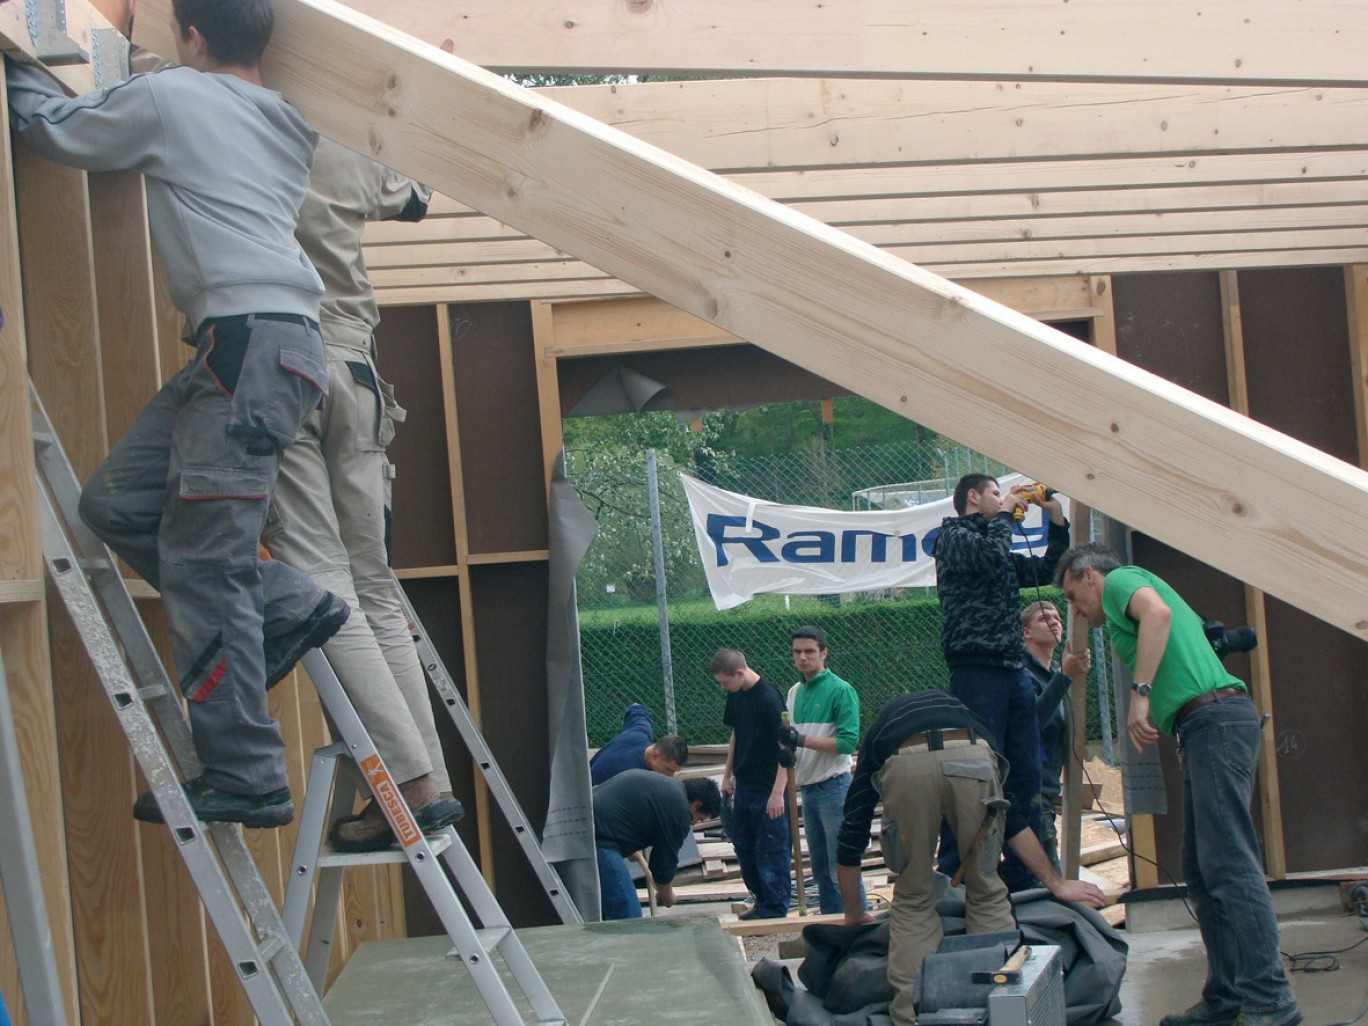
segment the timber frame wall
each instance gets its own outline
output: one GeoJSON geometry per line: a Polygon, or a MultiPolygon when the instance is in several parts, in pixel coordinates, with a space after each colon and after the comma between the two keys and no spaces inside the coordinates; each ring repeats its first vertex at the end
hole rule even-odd
{"type": "MultiPolygon", "coordinates": [[[[832,84],[658,83],[631,95],[681,99],[643,120],[624,89],[575,92],[601,121],[642,124],[664,146],[671,119],[689,122],[679,154],[846,227],[896,256],[926,261],[1018,314],[957,290],[555,105],[529,98],[324,0],[279,0],[273,78],[317,126],[454,196],[410,236],[373,234],[372,263],[386,306],[380,359],[411,415],[394,444],[399,572],[534,824],[545,807],[546,474],[560,443],[560,412],[593,361],[661,359],[716,402],[706,378],[721,361],[788,369],[785,387],[803,396],[859,392],[1050,481],[1138,528],[1135,552],[1229,623],[1254,622],[1265,639],[1250,670],[1261,709],[1276,717],[1261,769],[1260,810],[1271,877],[1368,862],[1353,803],[1365,792],[1363,635],[1368,629],[1368,569],[1357,541],[1368,529],[1368,478],[1327,457],[1368,462],[1368,246],[1361,203],[1364,5],[1327,2],[1290,26],[1273,3],[1213,0],[1202,23],[1153,35],[1154,5],[1140,24],[1080,23],[1068,53],[1023,67],[1018,52],[1050,52],[1046,6],[1022,3],[1013,46],[879,33],[895,0],[851,2],[860,16],[773,33],[777,7],[756,3],[742,31],[709,34],[734,3],[691,0],[698,24],[670,25],[665,5],[574,2],[470,3],[462,33],[447,30],[427,0],[374,0],[374,13],[494,68],[612,70],[631,37],[653,56],[636,67],[698,72],[679,53],[714,53],[718,70],[851,77],[843,114],[814,119],[804,101],[767,107],[760,100],[802,93],[830,113],[832,84]],[[893,118],[914,94],[982,101],[974,120],[920,118],[918,139],[960,155],[919,166],[924,196],[891,220],[858,206],[900,169],[893,118]],[[1136,154],[1114,135],[1110,186],[1069,200],[1031,192],[1030,161],[1061,177],[1102,165],[1078,149],[1099,132],[1090,115],[1125,98],[1179,143],[1136,154]],[[1184,188],[1183,147],[1215,178],[1254,175],[1238,211],[1184,188]],[[1077,222],[1147,182],[1173,187],[1175,207],[1077,222]],[[707,121],[747,106],[766,123],[742,126],[750,155],[724,157],[707,121]],[[1020,315],[1091,323],[1091,341],[1131,367],[1066,344],[1020,315]],[[1204,89],[1228,88],[1230,153],[1212,142],[1204,89]],[[1041,241],[1040,223],[1013,223],[1021,199],[1076,238],[1041,241]],[[1031,98],[1025,115],[1002,103],[991,77],[1015,78],[1031,98]],[[1167,381],[1288,433],[1306,447],[1193,399],[1167,381]],[[937,193],[965,193],[959,234],[931,227],[954,204],[937,193]],[[792,39],[791,54],[753,63],[759,40],[792,39]],[[1096,397],[1083,411],[1040,406],[1039,395],[1096,397]],[[989,136],[1013,140],[982,164],[968,152],[989,136]],[[912,74],[946,79],[903,93],[884,82],[912,74]],[[1166,82],[1144,105],[1125,81],[1166,82]],[[1022,419],[1039,426],[1029,448],[1008,433],[1022,419]],[[1166,118],[1176,92],[1191,100],[1186,119],[1166,118]],[[615,195],[596,187],[610,168],[615,195]]],[[[135,825],[127,811],[141,784],[61,607],[43,586],[25,375],[32,373],[79,472],[87,474],[184,355],[150,250],[141,182],[134,176],[70,172],[10,146],[3,132],[0,197],[0,631],[57,954],[72,1023],[238,1024],[252,1019],[163,829],[135,825]]],[[[515,844],[453,747],[453,782],[474,813],[461,828],[518,923],[550,919],[515,844]]],[[[429,926],[397,870],[349,874],[334,968],[357,942],[429,926]]],[[[293,790],[325,728],[311,686],[291,678],[271,695],[288,739],[293,790]]],[[[292,829],[251,835],[268,881],[279,895],[294,834],[292,829]]],[[[1176,815],[1136,824],[1143,846],[1171,866],[1176,815]]],[[[167,0],[142,0],[138,32],[164,53],[167,0]]],[[[0,940],[0,989],[24,1023],[11,950],[0,940]]],[[[87,34],[99,17],[79,1],[67,5],[69,31],[87,34]]],[[[16,40],[16,3],[0,5],[0,30],[16,40]]],[[[163,632],[157,601],[144,590],[146,617],[163,632]]],[[[121,24],[125,5],[109,0],[98,7],[121,24]]],[[[960,16],[1001,6],[969,0],[960,16]]]]}

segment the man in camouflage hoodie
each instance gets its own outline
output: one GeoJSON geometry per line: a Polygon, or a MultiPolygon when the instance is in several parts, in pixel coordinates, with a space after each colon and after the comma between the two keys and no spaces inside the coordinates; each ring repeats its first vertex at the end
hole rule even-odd
{"type": "MultiPolygon", "coordinates": [[[[1009,762],[1004,781],[1004,795],[1025,818],[1037,838],[1040,834],[1040,812],[1035,799],[1040,789],[1040,739],[1034,690],[1024,666],[1025,653],[1020,621],[1020,588],[1050,583],[1057,562],[1069,545],[1068,525],[1058,498],[1039,500],[1014,490],[1003,495],[995,478],[984,474],[969,474],[957,483],[953,501],[957,516],[944,519],[934,546],[938,594],[943,613],[942,648],[950,673],[950,692],[967,706],[993,731],[993,745],[1009,762]],[[1049,513],[1048,542],[1043,556],[1027,556],[1012,552],[1013,512],[1034,501],[1049,513]]],[[[1000,873],[1012,892],[1040,885],[1016,855],[1009,845],[1000,873]]],[[[951,875],[959,861],[952,834],[942,831],[941,871],[951,875]]]]}

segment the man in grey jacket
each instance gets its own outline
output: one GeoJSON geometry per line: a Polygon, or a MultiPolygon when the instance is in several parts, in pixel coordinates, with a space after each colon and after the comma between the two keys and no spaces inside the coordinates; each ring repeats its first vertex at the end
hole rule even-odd
{"type": "MultiPolygon", "coordinates": [[[[266,688],[345,622],[348,607],[300,572],[258,557],[257,548],[282,453],[326,393],[326,364],[317,322],[321,282],[292,235],[317,139],[294,108],[260,82],[259,60],[273,28],[269,0],[172,0],[178,65],[70,100],[41,69],[7,62],[11,119],[25,143],[48,158],[89,170],[137,170],[145,175],[150,225],[195,354],[190,363],[160,390],[83,489],[81,517],[162,594],[179,678],[204,774],[183,786],[200,819],[265,827],[281,826],[293,818],[280,729],[267,710],[266,688]]],[[[155,800],[145,793],[133,810],[139,819],[160,820],[155,800]]]]}

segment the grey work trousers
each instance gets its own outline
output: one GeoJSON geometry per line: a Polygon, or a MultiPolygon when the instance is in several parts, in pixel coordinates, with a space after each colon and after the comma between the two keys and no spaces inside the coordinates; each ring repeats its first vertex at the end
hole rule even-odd
{"type": "MultiPolygon", "coordinates": [[[[924,958],[937,950],[944,932],[933,901],[935,851],[943,815],[965,855],[987,814],[984,799],[1001,795],[992,752],[986,741],[950,740],[942,750],[929,750],[924,744],[904,748],[886,762],[876,780],[883,799],[886,819],[894,820],[908,863],[896,880],[890,915],[888,979],[896,991],[889,1013],[896,1026],[910,1026],[915,1021],[914,984],[924,958]]],[[[1006,886],[996,871],[1002,848],[1002,824],[1000,816],[985,835],[978,854],[964,861],[968,933],[994,932],[1016,929],[1006,886]]]]}
{"type": "Polygon", "coordinates": [[[325,595],[309,577],[280,563],[259,559],[258,546],[282,452],[327,390],[322,338],[313,322],[297,316],[251,315],[205,321],[195,335],[195,357],[156,394],[84,487],[80,507],[82,519],[161,594],[171,633],[173,655],[197,750],[209,785],[232,793],[259,794],[288,786],[281,732],[267,709],[263,637],[280,635],[303,622],[325,595]]]}
{"type": "Polygon", "coordinates": [[[387,559],[384,526],[390,468],[384,451],[403,412],[394,402],[391,388],[379,378],[368,354],[353,348],[326,344],[330,389],[326,405],[308,418],[294,444],[286,450],[268,516],[265,543],[275,558],[309,573],[318,584],[346,600],[353,614],[323,649],[395,781],[405,782],[430,773],[439,790],[451,790],[425,679],[387,559]]]}

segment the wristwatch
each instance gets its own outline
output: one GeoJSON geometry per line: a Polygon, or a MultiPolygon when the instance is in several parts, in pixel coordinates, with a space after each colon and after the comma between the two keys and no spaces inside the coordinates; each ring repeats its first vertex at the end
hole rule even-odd
{"type": "Polygon", "coordinates": [[[1152,686],[1150,683],[1132,682],[1131,689],[1138,695],[1143,698],[1148,698],[1152,690],[1152,686]]]}

